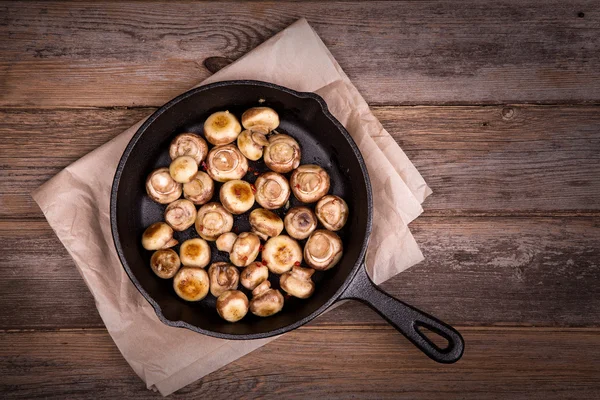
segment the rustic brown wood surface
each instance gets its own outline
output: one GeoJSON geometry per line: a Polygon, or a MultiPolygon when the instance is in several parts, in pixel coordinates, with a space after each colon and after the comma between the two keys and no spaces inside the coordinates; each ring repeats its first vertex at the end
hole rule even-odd
{"type": "Polygon", "coordinates": [[[438,2],[177,2],[89,3],[51,2],[0,2],[0,159],[0,398],[156,398],[131,371],[104,329],[93,300],[69,257],[30,196],[30,192],[70,163],[117,135],[161,104],[247,52],[300,17],[306,17],[373,108],[376,115],[416,165],[435,192],[424,204],[425,213],[410,226],[427,260],[382,285],[385,290],[458,326],[468,342],[464,359],[450,367],[431,363],[367,307],[351,302],[179,391],[174,398],[310,397],[337,398],[597,398],[600,391],[600,29],[600,4],[595,1],[438,2]]]}

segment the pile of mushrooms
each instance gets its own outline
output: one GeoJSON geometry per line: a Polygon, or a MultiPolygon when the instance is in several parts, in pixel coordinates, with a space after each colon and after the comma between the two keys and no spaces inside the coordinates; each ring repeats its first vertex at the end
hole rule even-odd
{"type": "Polygon", "coordinates": [[[153,252],[150,258],[150,268],[160,279],[173,279],[173,291],[184,301],[201,301],[209,295],[216,297],[216,310],[220,317],[229,322],[237,322],[250,313],[259,317],[268,317],[283,310],[285,298],[308,299],[315,291],[314,272],[332,269],[342,259],[343,243],[338,233],[348,220],[348,205],[342,198],[328,193],[330,189],[330,177],[326,170],[315,164],[301,165],[301,147],[293,137],[276,131],[280,121],[276,111],[268,107],[255,107],[245,111],[239,119],[228,110],[212,113],[203,124],[203,136],[189,132],[180,133],[170,142],[169,153],[172,162],[151,172],[146,179],[146,190],[149,198],[164,206],[163,219],[147,227],[142,236],[142,247],[153,252]],[[262,159],[270,171],[260,174],[250,168],[248,160],[255,162],[262,159]],[[251,232],[234,231],[234,222],[247,217],[251,232]],[[227,253],[228,261],[212,261],[214,254],[227,253]],[[289,208],[291,194],[301,205],[289,208]],[[258,175],[254,183],[244,179],[247,175],[251,177],[258,175]]]}

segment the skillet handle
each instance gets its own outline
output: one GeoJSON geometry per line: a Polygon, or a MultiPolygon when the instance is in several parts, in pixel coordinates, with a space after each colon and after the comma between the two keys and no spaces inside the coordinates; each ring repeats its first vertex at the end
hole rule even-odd
{"type": "Polygon", "coordinates": [[[372,282],[364,266],[360,266],[357,273],[339,299],[351,299],[358,300],[366,304],[376,311],[386,320],[431,359],[441,363],[454,363],[460,359],[464,350],[464,341],[460,333],[450,326],[439,320],[391,296],[380,289],[372,282]],[[425,328],[439,335],[448,341],[447,347],[443,349],[434,344],[419,328],[425,328]]]}

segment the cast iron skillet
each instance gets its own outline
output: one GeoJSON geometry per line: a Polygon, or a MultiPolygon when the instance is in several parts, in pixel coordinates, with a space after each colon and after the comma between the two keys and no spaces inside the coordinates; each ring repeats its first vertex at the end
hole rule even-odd
{"type": "MultiPolygon", "coordinates": [[[[281,334],[303,325],[322,313],[335,302],[346,299],[356,299],[370,306],[428,356],[437,362],[450,363],[457,361],[463,353],[464,343],[460,334],[450,326],[381,291],[369,278],[364,267],[365,254],[371,229],[373,209],[371,187],[364,161],[355,143],[344,128],[329,112],[323,99],[314,93],[300,93],[277,85],[256,81],[226,81],[198,87],[179,96],[160,108],[141,126],[128,145],[117,168],[111,193],[111,227],[116,248],[122,264],[133,283],[154,308],[160,320],[169,326],[182,327],[207,335],[229,339],[258,339],[281,334]],[[168,146],[173,137],[180,132],[202,132],[203,121],[213,112],[227,109],[239,116],[245,109],[260,105],[270,106],[279,113],[281,121],[278,131],[291,135],[301,144],[303,164],[314,163],[323,167],[331,174],[331,192],[347,200],[350,212],[349,221],[340,233],[344,246],[344,254],[338,265],[330,270],[315,273],[316,291],[308,300],[286,299],[283,311],[266,319],[249,314],[240,322],[233,324],[220,319],[215,309],[215,299],[211,294],[204,301],[193,303],[182,300],[173,292],[172,281],[157,278],[149,266],[150,253],[141,247],[141,236],[147,226],[163,219],[164,206],[150,200],[145,191],[145,178],[153,169],[169,165],[168,146]],[[445,348],[440,348],[422,333],[422,327],[434,332],[449,341],[445,348]]],[[[249,231],[248,213],[235,217],[235,225],[242,231],[249,231]]],[[[193,227],[175,235],[179,242],[198,236],[193,227]]],[[[227,261],[227,254],[219,253],[212,241],[212,261],[227,261]]],[[[254,171],[268,171],[261,161],[249,163],[254,171]]],[[[257,178],[251,169],[244,179],[253,182],[257,178]]],[[[279,287],[277,277],[273,276],[272,287],[279,287]]],[[[291,195],[291,207],[300,203],[291,195]]],[[[218,196],[220,184],[215,185],[215,200],[218,196]]]]}

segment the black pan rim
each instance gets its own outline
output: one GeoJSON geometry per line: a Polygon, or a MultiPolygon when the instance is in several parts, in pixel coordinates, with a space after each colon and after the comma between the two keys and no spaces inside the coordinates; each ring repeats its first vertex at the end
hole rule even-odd
{"type": "Polygon", "coordinates": [[[291,331],[309,322],[321,314],[336,302],[352,281],[359,268],[363,267],[366,252],[372,228],[372,216],[373,210],[372,189],[365,162],[355,142],[342,124],[331,114],[325,101],[322,97],[312,92],[299,92],[282,86],[267,82],[255,80],[231,80],[212,83],[194,88],[172,99],[153,113],[138,129],[130,140],[121,157],[116,170],[111,190],[110,209],[110,215],[111,231],[114,243],[119,259],[129,278],[137,289],[153,308],[160,321],[169,326],[189,329],[195,332],[214,337],[233,340],[248,340],[272,337],[291,331]],[[338,129],[349,143],[354,153],[362,171],[367,192],[367,219],[366,230],[361,249],[353,267],[348,274],[344,282],[333,296],[328,299],[322,306],[309,315],[293,323],[274,330],[253,334],[230,334],[212,331],[200,328],[183,321],[174,321],[165,317],[160,306],[142,287],[132,272],[125,258],[118,231],[116,214],[118,189],[122,172],[127,161],[135,146],[146,130],[159,116],[185,98],[213,88],[224,86],[260,86],[272,88],[300,98],[311,98],[319,104],[322,112],[338,129]]]}

